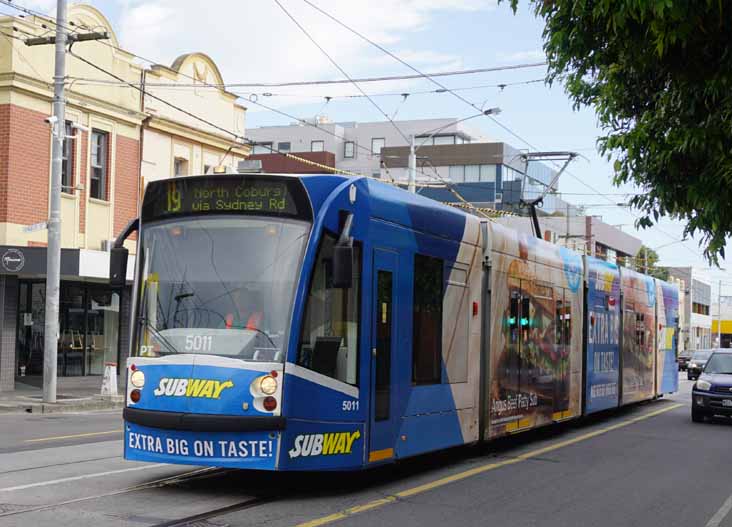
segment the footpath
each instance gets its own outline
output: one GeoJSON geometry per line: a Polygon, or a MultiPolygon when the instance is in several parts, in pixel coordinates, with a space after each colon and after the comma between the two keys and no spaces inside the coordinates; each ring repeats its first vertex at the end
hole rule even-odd
{"type": "Polygon", "coordinates": [[[117,395],[101,395],[103,376],[89,376],[85,377],[60,377],[57,382],[57,403],[43,403],[42,381],[40,377],[16,377],[15,390],[0,392],[0,413],[40,413],[44,414],[70,412],[80,412],[98,410],[121,409],[124,405],[124,398],[122,394],[124,389],[124,381],[118,380],[117,395]]]}

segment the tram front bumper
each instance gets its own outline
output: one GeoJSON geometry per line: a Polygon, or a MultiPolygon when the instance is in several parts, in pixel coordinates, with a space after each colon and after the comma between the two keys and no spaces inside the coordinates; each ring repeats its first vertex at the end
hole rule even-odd
{"type": "Polygon", "coordinates": [[[286,422],[284,417],[274,416],[247,417],[154,411],[131,408],[126,408],[123,413],[125,421],[125,459],[137,461],[237,468],[272,470],[276,469],[281,434],[286,422]]]}

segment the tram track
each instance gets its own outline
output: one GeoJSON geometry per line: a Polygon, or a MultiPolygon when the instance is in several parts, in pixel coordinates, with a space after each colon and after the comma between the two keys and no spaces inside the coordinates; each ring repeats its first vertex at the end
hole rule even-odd
{"type": "Polygon", "coordinates": [[[260,496],[241,501],[241,502],[221,507],[205,512],[192,515],[182,518],[168,521],[150,526],[153,527],[188,527],[201,522],[227,514],[241,511],[276,501],[280,497],[276,496],[260,496]]]}
{"type": "Polygon", "coordinates": [[[92,458],[87,459],[55,463],[44,465],[27,467],[9,470],[0,471],[0,476],[21,472],[26,472],[70,465],[77,465],[87,463],[102,461],[107,461],[113,459],[122,459],[122,455],[117,455],[113,456],[108,456],[92,458]]]}
{"type": "Polygon", "coordinates": [[[184,473],[155,480],[137,485],[89,496],[85,496],[48,504],[36,505],[0,512],[0,518],[12,516],[17,516],[32,513],[104,498],[156,488],[158,488],[190,482],[205,478],[214,477],[228,473],[232,469],[224,469],[213,467],[207,467],[184,473]]]}

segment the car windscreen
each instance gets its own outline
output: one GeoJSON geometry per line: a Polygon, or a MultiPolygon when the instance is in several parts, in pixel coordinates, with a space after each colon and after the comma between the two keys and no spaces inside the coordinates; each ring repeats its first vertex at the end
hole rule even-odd
{"type": "Polygon", "coordinates": [[[711,356],[706,365],[704,372],[710,374],[728,374],[732,375],[732,353],[716,353],[711,356]]]}
{"type": "Polygon", "coordinates": [[[692,360],[695,361],[704,361],[708,360],[712,353],[711,351],[696,351],[692,356],[692,360]]]}

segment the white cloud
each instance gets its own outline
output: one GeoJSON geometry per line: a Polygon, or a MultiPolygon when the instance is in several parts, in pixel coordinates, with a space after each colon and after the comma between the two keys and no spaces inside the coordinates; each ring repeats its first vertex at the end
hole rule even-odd
{"type": "Polygon", "coordinates": [[[539,49],[532,50],[522,51],[499,56],[501,62],[508,63],[531,62],[540,62],[546,60],[546,56],[543,50],[539,49]]]}
{"type": "MultiPolygon", "coordinates": [[[[119,5],[125,5],[120,14],[118,32],[123,47],[144,56],[169,64],[177,55],[199,50],[210,55],[220,68],[226,82],[265,81],[282,81],[294,79],[343,78],[328,60],[274,3],[257,0],[210,0],[206,5],[196,0],[159,0],[155,2],[136,0],[117,0],[119,5]]],[[[336,0],[319,0],[317,5],[365,35],[422,67],[452,67],[460,64],[459,57],[440,53],[400,51],[399,45],[407,35],[428,28],[433,15],[438,11],[487,9],[495,5],[495,0],[374,0],[367,2],[347,2],[336,0]]],[[[333,58],[351,75],[364,75],[382,72],[391,59],[384,61],[383,54],[302,2],[283,0],[283,4],[333,58]]],[[[398,65],[389,67],[391,71],[405,69],[398,65]]]]}

